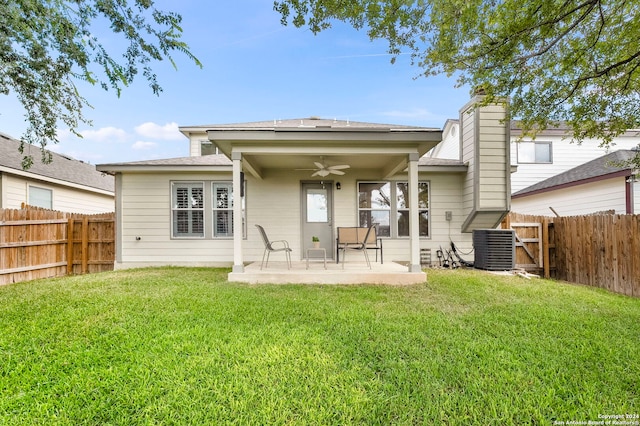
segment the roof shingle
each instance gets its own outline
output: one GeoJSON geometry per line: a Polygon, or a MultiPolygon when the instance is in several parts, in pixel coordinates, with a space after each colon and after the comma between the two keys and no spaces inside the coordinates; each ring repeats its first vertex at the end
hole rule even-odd
{"type": "MultiPolygon", "coordinates": [[[[34,159],[33,165],[25,171],[32,174],[98,189],[111,192],[114,192],[114,178],[96,170],[95,166],[63,155],[52,152],[52,162],[49,164],[43,164],[40,160],[41,152],[39,147],[25,143],[25,153],[33,155],[34,159]]],[[[23,155],[18,150],[20,141],[0,132],[0,166],[22,171],[22,161],[23,155]]]]}

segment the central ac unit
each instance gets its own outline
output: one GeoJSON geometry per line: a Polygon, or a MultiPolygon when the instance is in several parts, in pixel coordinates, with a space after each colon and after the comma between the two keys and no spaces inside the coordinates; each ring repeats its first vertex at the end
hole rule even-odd
{"type": "Polygon", "coordinates": [[[515,234],[514,230],[495,229],[479,229],[473,230],[474,264],[475,268],[495,271],[498,270],[512,270],[515,266],[515,234]]]}

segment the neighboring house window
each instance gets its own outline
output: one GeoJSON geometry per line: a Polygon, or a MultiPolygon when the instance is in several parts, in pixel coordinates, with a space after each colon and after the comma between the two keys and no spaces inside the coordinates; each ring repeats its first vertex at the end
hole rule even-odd
{"type": "Polygon", "coordinates": [[[53,190],[29,185],[29,198],[28,205],[38,207],[49,209],[53,209],[52,196],[53,190]]]}
{"type": "Polygon", "coordinates": [[[552,163],[552,142],[517,142],[518,163],[552,163]]]}
{"type": "Polygon", "coordinates": [[[172,233],[173,237],[204,237],[204,182],[174,182],[172,185],[172,233]]]}
{"type": "MultiPolygon", "coordinates": [[[[359,190],[359,206],[358,210],[359,226],[366,227],[376,224],[378,236],[395,237],[409,237],[409,205],[408,201],[409,189],[407,182],[360,182],[358,186],[359,190]]],[[[418,186],[419,224],[419,236],[424,237],[429,237],[429,182],[419,182],[418,186]]]]}
{"type": "Polygon", "coordinates": [[[233,236],[233,202],[232,183],[213,183],[213,221],[214,237],[229,237],[233,236]]]}

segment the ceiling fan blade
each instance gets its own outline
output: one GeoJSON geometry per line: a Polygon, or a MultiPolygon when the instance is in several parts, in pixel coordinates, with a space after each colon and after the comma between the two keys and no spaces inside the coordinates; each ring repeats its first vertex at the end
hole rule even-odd
{"type": "Polygon", "coordinates": [[[318,176],[325,177],[329,175],[330,173],[331,172],[325,169],[321,169],[323,170],[319,170],[312,174],[312,176],[318,176]]]}
{"type": "Polygon", "coordinates": [[[325,167],[325,165],[319,162],[314,162],[314,163],[318,169],[324,169],[325,167]]]}
{"type": "Polygon", "coordinates": [[[338,170],[333,169],[328,171],[331,173],[337,175],[345,175],[345,172],[338,170]]]}
{"type": "Polygon", "coordinates": [[[329,166],[327,167],[328,169],[337,170],[350,168],[350,165],[346,165],[346,164],[344,165],[339,165],[329,166]]]}

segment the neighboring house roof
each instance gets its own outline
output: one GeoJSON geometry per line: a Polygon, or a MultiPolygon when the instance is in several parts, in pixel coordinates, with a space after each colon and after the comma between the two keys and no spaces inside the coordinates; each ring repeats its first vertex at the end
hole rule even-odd
{"type": "Polygon", "coordinates": [[[22,163],[23,154],[18,151],[20,141],[0,132],[0,171],[11,172],[33,178],[38,178],[48,181],[63,181],[55,183],[66,183],[114,193],[114,178],[96,170],[95,166],[51,151],[53,161],[49,164],[44,164],[40,161],[41,155],[41,148],[30,144],[25,144],[25,153],[33,155],[34,159],[33,165],[27,170],[23,170],[22,163]]]}
{"type": "MultiPolygon", "coordinates": [[[[538,136],[544,135],[551,136],[570,136],[571,132],[571,129],[569,125],[565,123],[560,123],[558,126],[550,127],[539,132],[538,136]]],[[[511,120],[510,127],[511,136],[522,136],[522,129],[518,120],[511,120]]],[[[640,136],[640,129],[629,129],[619,136],[636,137],[640,136]]],[[[443,128],[443,132],[453,124],[459,123],[459,119],[447,119],[443,128]]]]}
{"type": "Polygon", "coordinates": [[[564,187],[571,186],[611,177],[628,175],[630,168],[623,164],[639,153],[635,150],[618,150],[588,162],[530,186],[512,194],[512,198],[516,198],[527,195],[544,192],[564,187]]]}

